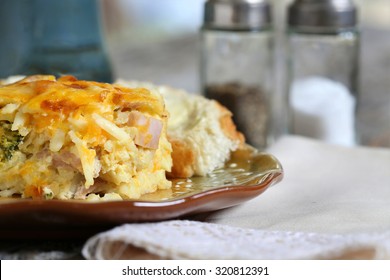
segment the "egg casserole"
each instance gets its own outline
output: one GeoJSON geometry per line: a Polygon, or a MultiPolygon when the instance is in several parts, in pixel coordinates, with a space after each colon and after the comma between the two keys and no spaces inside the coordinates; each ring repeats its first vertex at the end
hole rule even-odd
{"type": "Polygon", "coordinates": [[[142,88],[129,89],[118,85],[88,81],[82,81],[70,76],[64,76],[58,79],[48,75],[37,75],[27,77],[17,82],[0,87],[0,197],[13,197],[51,199],[82,199],[88,200],[135,199],[144,194],[171,187],[171,182],[166,179],[166,172],[170,171],[172,166],[171,147],[166,135],[168,114],[165,108],[163,99],[158,93],[142,88]]]}

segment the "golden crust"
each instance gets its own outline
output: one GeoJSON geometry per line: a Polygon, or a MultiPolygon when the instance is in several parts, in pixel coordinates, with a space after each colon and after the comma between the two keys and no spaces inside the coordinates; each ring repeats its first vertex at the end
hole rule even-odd
{"type": "Polygon", "coordinates": [[[10,103],[26,104],[32,110],[39,111],[43,108],[53,112],[71,112],[77,109],[84,109],[92,106],[98,103],[103,103],[129,110],[136,110],[161,115],[165,113],[165,109],[162,100],[145,89],[131,89],[100,82],[78,80],[72,76],[64,76],[56,80],[54,76],[46,75],[34,75],[25,78],[12,84],[0,87],[0,107],[10,103]]]}
{"type": "MultiPolygon", "coordinates": [[[[173,163],[172,170],[168,175],[168,177],[173,178],[186,178],[194,176],[195,174],[196,153],[193,149],[191,145],[187,142],[185,138],[174,138],[168,134],[168,139],[172,146],[172,159],[173,163]]],[[[243,134],[238,131],[232,119],[232,113],[225,107],[216,101],[209,101],[213,102],[217,105],[216,107],[219,112],[219,123],[222,130],[225,136],[229,138],[230,140],[239,142],[239,147],[242,147],[245,143],[245,139],[243,134]]],[[[208,147],[202,147],[205,149],[208,147]]]]}
{"type": "Polygon", "coordinates": [[[172,160],[173,164],[171,172],[167,174],[169,178],[183,178],[192,177],[194,174],[194,169],[193,167],[195,163],[196,157],[194,152],[188,144],[187,142],[180,139],[170,138],[168,135],[168,139],[172,146],[172,160]]]}
{"type": "Polygon", "coordinates": [[[224,133],[227,137],[234,141],[239,141],[241,148],[245,143],[245,138],[243,134],[237,130],[236,126],[233,121],[232,117],[232,113],[225,107],[219,103],[220,102],[215,101],[220,112],[220,115],[219,122],[224,133]]]}

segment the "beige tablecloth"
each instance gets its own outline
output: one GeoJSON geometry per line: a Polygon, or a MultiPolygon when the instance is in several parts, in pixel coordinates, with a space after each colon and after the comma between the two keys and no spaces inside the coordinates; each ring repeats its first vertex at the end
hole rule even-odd
{"type": "Polygon", "coordinates": [[[145,224],[133,224],[125,225],[97,235],[88,240],[82,252],[86,258],[98,259],[123,258],[133,259],[148,258],[189,259],[322,259],[345,258],[383,259],[390,258],[390,149],[360,147],[350,148],[326,144],[322,142],[295,136],[289,136],[280,140],[267,150],[279,159],[286,171],[282,182],[270,188],[264,193],[248,202],[232,208],[196,216],[193,221],[182,220],[145,224]]]}

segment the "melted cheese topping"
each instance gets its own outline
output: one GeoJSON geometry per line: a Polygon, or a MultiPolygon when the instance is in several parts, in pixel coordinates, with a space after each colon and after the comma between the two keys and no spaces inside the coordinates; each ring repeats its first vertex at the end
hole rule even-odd
{"type": "MultiPolygon", "coordinates": [[[[58,128],[69,129],[64,127],[64,121],[70,117],[76,120],[81,120],[85,121],[87,127],[95,126],[96,120],[91,116],[95,114],[105,117],[111,123],[113,119],[112,113],[116,110],[120,109],[125,110],[135,110],[152,115],[157,115],[163,118],[165,113],[161,97],[153,94],[149,91],[143,88],[131,89],[104,83],[85,81],[79,81],[72,77],[68,76],[62,77],[57,82],[53,76],[36,76],[41,78],[37,79],[33,76],[12,84],[0,87],[0,107],[2,107],[2,113],[12,114],[16,112],[16,108],[19,108],[18,113],[15,117],[13,131],[23,126],[41,132],[48,129],[53,135],[58,128]]],[[[96,137],[96,135],[88,135],[91,137],[96,137]]]]}
{"type": "Polygon", "coordinates": [[[114,192],[119,192],[120,197],[133,198],[161,187],[165,188],[171,186],[165,177],[165,172],[170,170],[172,163],[170,156],[171,147],[166,137],[167,114],[162,97],[158,94],[143,88],[131,89],[111,84],[86,81],[80,81],[70,76],[65,76],[56,80],[54,76],[37,76],[28,77],[15,83],[0,87],[0,120],[12,122],[12,129],[25,137],[14,157],[10,162],[0,165],[0,197],[12,194],[11,185],[24,185],[24,190],[15,190],[14,193],[24,193],[24,196],[42,196],[50,194],[55,197],[64,198],[82,197],[92,187],[103,193],[108,193],[107,186],[114,192]],[[136,141],[144,134],[147,139],[149,130],[130,123],[130,113],[140,114],[148,120],[153,120],[164,129],[152,130],[158,138],[154,146],[150,146],[148,141],[136,141]],[[142,174],[149,174],[149,182],[139,187],[138,178],[142,174]],[[78,187],[80,180],[78,174],[84,176],[83,187],[78,187]],[[60,180],[55,176],[62,176],[65,180],[60,180]],[[65,183],[67,191],[61,191],[65,183]],[[106,181],[105,187],[99,181],[106,181]]]}

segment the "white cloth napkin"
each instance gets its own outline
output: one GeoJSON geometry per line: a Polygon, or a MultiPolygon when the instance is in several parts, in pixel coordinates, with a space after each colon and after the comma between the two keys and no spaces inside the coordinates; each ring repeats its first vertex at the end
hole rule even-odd
{"type": "Polygon", "coordinates": [[[88,259],[141,259],[157,257],[167,259],[390,259],[390,231],[379,234],[351,234],[347,235],[325,234],[298,232],[272,231],[249,229],[209,223],[183,220],[178,220],[167,222],[123,225],[112,230],[98,235],[90,239],[83,248],[83,255],[88,259]],[[136,248],[144,248],[143,252],[136,248]]]}
{"type": "Polygon", "coordinates": [[[286,172],[283,181],[269,189],[261,195],[244,204],[224,210],[202,214],[192,218],[199,221],[181,220],[142,224],[128,224],[97,235],[88,240],[83,249],[84,256],[89,259],[147,258],[190,259],[322,259],[345,258],[383,259],[390,258],[390,149],[360,147],[350,148],[327,144],[318,141],[296,136],[289,136],[280,140],[267,151],[279,158],[286,172]]]}

